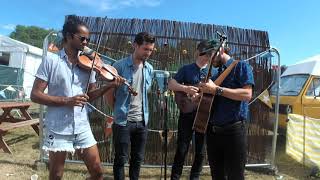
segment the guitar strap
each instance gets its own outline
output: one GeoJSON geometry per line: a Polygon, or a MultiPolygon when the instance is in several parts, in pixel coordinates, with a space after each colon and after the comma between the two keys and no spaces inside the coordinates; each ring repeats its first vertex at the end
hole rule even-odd
{"type": "Polygon", "coordinates": [[[235,60],[229,65],[231,66],[226,67],[228,68],[224,70],[214,82],[216,85],[220,86],[224,80],[229,74],[232,70],[237,64],[239,61],[240,60],[235,60]]]}

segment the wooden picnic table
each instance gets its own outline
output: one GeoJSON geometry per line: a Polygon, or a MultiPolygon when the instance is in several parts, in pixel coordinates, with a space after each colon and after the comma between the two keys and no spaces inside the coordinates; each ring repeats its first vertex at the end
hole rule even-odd
{"type": "Polygon", "coordinates": [[[12,153],[7,144],[3,138],[6,132],[12,129],[13,129],[30,125],[39,136],[39,126],[38,128],[39,123],[39,119],[32,119],[31,115],[29,114],[27,110],[33,104],[30,102],[0,102],[0,107],[3,111],[3,112],[0,116],[0,149],[2,149],[6,152],[8,153],[12,153]],[[15,110],[21,116],[15,116],[11,113],[15,110]]]}

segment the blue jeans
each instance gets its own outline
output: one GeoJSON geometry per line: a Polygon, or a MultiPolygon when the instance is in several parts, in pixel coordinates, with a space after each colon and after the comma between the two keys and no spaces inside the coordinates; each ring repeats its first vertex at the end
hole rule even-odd
{"type": "Polygon", "coordinates": [[[116,180],[124,180],[125,178],[124,166],[128,159],[128,149],[130,143],[131,145],[129,173],[130,180],[139,180],[140,167],[144,159],[145,147],[147,136],[147,129],[143,121],[141,122],[130,122],[129,120],[126,126],[121,126],[114,123],[112,126],[113,134],[113,142],[115,150],[115,155],[113,168],[114,178],[116,180]]]}
{"type": "MultiPolygon", "coordinates": [[[[191,139],[194,131],[192,129],[193,124],[195,116],[195,112],[191,113],[180,113],[178,124],[178,133],[177,148],[176,153],[174,158],[174,162],[172,166],[171,179],[174,180],[179,179],[182,173],[182,171],[186,155],[187,155],[191,139]]],[[[195,153],[193,163],[190,174],[190,180],[199,179],[200,173],[201,173],[204,156],[204,145],[205,135],[200,133],[195,132],[195,153]]]]}

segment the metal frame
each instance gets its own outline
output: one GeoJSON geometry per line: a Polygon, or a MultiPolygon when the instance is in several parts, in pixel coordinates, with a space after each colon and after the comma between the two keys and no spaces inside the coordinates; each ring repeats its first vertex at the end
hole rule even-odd
{"type": "MultiPolygon", "coordinates": [[[[273,129],[274,133],[273,136],[272,145],[271,160],[271,164],[266,163],[256,164],[246,164],[247,169],[248,168],[270,168],[276,175],[277,173],[277,168],[275,164],[276,145],[277,141],[278,130],[279,112],[279,102],[280,76],[281,72],[280,63],[280,55],[279,51],[275,48],[271,48],[267,50],[254,56],[247,59],[244,61],[248,61],[257,57],[262,57],[268,54],[275,53],[277,56],[278,62],[278,66],[276,75],[277,91],[275,107],[275,117],[276,117],[273,129]]],[[[42,149],[43,141],[43,119],[44,107],[42,104],[40,107],[40,140],[40,162],[48,162],[49,159],[46,157],[44,157],[44,153],[42,149]]],[[[57,36],[57,33],[53,32],[50,32],[45,38],[43,44],[43,59],[46,58],[47,54],[48,46],[48,38],[52,35],[57,36]]],[[[153,165],[143,164],[142,167],[145,168],[157,168],[165,167],[162,165],[153,165]]],[[[64,162],[69,163],[81,164],[85,163],[83,161],[73,160],[67,160],[64,162]]],[[[103,162],[102,165],[105,166],[112,166],[113,164],[111,163],[107,163],[103,162]]],[[[205,164],[204,168],[208,168],[210,166],[206,165],[205,164]]],[[[183,166],[189,168],[192,166],[183,166]]]]}
{"type": "Polygon", "coordinates": [[[272,145],[271,164],[273,169],[277,172],[277,169],[275,163],[276,148],[278,132],[279,114],[279,108],[280,98],[279,94],[280,88],[280,78],[281,70],[280,59],[280,55],[279,51],[275,48],[271,48],[269,51],[269,53],[273,52],[276,53],[277,57],[278,57],[278,61],[277,76],[276,75],[277,81],[277,89],[276,98],[275,109],[275,113],[276,117],[274,125],[274,133],[272,145]]]}
{"type": "MultiPolygon", "coordinates": [[[[39,122],[39,127],[40,125],[39,132],[39,137],[40,141],[39,145],[40,153],[40,162],[44,162],[44,151],[42,150],[43,142],[43,129],[44,111],[44,105],[40,105],[40,109],[39,122]]],[[[47,57],[48,47],[48,38],[51,36],[57,36],[57,33],[55,31],[51,31],[45,38],[43,43],[43,47],[42,62],[47,57]]]]}
{"type": "Polygon", "coordinates": [[[278,67],[276,73],[276,79],[277,89],[276,93],[275,112],[275,121],[273,129],[272,149],[271,154],[271,164],[253,164],[249,166],[252,167],[271,167],[271,169],[276,175],[278,170],[275,163],[276,149],[277,139],[278,133],[279,113],[279,108],[280,98],[279,94],[280,86],[280,76],[281,74],[280,55],[279,51],[275,48],[271,47],[269,50],[265,51],[247,59],[245,60],[248,61],[257,57],[262,57],[272,53],[272,52],[276,54],[277,56],[278,67]]]}

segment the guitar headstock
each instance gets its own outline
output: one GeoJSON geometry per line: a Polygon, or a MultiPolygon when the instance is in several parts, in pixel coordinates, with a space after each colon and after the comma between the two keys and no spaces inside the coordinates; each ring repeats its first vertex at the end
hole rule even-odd
{"type": "Polygon", "coordinates": [[[227,36],[217,31],[217,32],[214,38],[208,41],[207,42],[207,46],[203,49],[201,51],[200,55],[203,54],[207,53],[211,51],[219,51],[218,47],[223,48],[223,49],[228,48],[227,45],[227,36]],[[220,46],[221,42],[222,43],[221,47],[220,46]]]}

